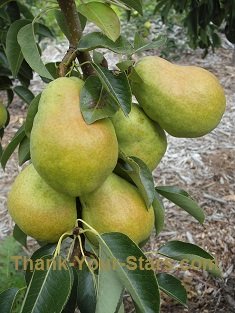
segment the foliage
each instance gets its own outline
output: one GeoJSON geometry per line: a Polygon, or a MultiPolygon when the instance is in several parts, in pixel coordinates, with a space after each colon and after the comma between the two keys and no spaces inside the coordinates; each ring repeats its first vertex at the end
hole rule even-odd
{"type": "MultiPolygon", "coordinates": [[[[5,91],[7,96],[7,108],[12,102],[15,94],[21,97],[26,103],[34,98],[34,96],[28,88],[33,77],[33,72],[31,67],[29,66],[21,52],[19,44],[17,42],[17,34],[22,27],[28,25],[34,20],[34,16],[26,5],[21,2],[13,1],[4,6],[0,4],[0,23],[1,27],[0,36],[0,70],[1,74],[0,79],[0,90],[5,91]]],[[[53,38],[53,33],[49,28],[41,23],[37,23],[35,26],[35,31],[38,44],[43,38],[48,37],[53,38]]],[[[0,138],[2,138],[5,129],[1,129],[0,134],[0,138]]],[[[1,157],[2,150],[0,141],[0,155],[1,157]]]]}
{"type": "MultiPolygon", "coordinates": [[[[151,43],[137,32],[131,42],[122,36],[117,11],[104,1],[84,3],[80,3],[73,13],[75,17],[78,10],[84,21],[87,19],[98,27],[101,32],[94,32],[87,35],[80,34],[80,38],[74,43],[72,33],[76,28],[70,27],[64,9],[58,25],[70,41],[70,48],[60,64],[55,63],[43,64],[39,43],[42,38],[53,37],[53,33],[43,22],[42,15],[52,12],[58,22],[58,6],[55,2],[51,3],[35,18],[28,7],[22,1],[0,1],[0,21],[3,27],[0,46],[1,68],[4,74],[0,87],[8,92],[8,102],[11,103],[14,91],[29,105],[26,120],[6,147],[1,156],[1,166],[5,167],[14,150],[18,147],[19,162],[22,166],[30,157],[30,135],[34,118],[37,112],[40,96],[32,94],[28,88],[34,72],[38,74],[46,84],[59,76],[81,76],[85,81],[80,100],[82,114],[87,123],[91,124],[100,119],[112,116],[120,108],[127,117],[131,109],[132,97],[129,74],[133,69],[133,54],[164,46],[165,42],[164,36],[157,36],[151,43]],[[110,70],[104,56],[97,48],[107,49],[118,54],[120,60],[114,70],[110,70]],[[93,51],[93,59],[88,53],[93,51]],[[14,88],[13,84],[22,84],[14,88]]],[[[122,300],[124,289],[130,294],[136,308],[137,312],[152,312],[156,313],[160,311],[160,290],[171,296],[182,304],[186,306],[186,290],[177,278],[160,272],[156,275],[149,259],[139,246],[123,233],[112,233],[100,234],[79,218],[73,232],[63,234],[56,245],[43,244],[31,257],[34,266],[31,272],[29,266],[25,275],[27,287],[20,313],[34,312],[46,313],[50,312],[74,312],[77,306],[82,313],[110,313],[123,311],[122,300]],[[84,235],[87,230],[98,236],[99,250],[91,246],[84,235]],[[105,270],[101,265],[101,261],[114,261],[115,270],[105,270]],[[63,239],[71,247],[64,257],[62,246],[63,239]],[[135,265],[141,260],[143,268],[135,265]],[[68,243],[66,238],[69,234],[71,238],[68,243]],[[49,262],[47,267],[43,267],[44,262],[49,262]],[[81,259],[84,264],[80,269],[81,259]],[[87,229],[81,227],[83,222],[87,229]],[[126,264],[129,257],[133,258],[126,264]],[[63,268],[54,267],[54,264],[63,268]]],[[[123,175],[138,188],[146,203],[147,208],[153,205],[156,219],[155,224],[157,234],[161,231],[164,225],[164,207],[162,203],[162,197],[171,201],[186,211],[202,224],[204,220],[204,212],[184,190],[170,186],[154,186],[152,174],[144,162],[135,157],[128,157],[120,150],[118,164],[116,170],[121,170],[123,175]]],[[[171,241],[160,247],[154,254],[162,255],[179,262],[186,259],[189,265],[195,262],[212,262],[213,269],[204,268],[216,275],[220,274],[213,256],[197,246],[179,241],[171,241]]],[[[12,306],[15,302],[15,298],[23,284],[21,278],[15,282],[16,289],[8,289],[0,294],[0,311],[12,312],[12,306]]],[[[141,0],[120,0],[114,2],[118,7],[129,11],[133,9],[142,15],[143,9],[141,0]]],[[[17,225],[14,234],[21,244],[25,245],[27,236],[17,225]]],[[[65,1],[59,0],[60,6],[66,6],[65,1]]],[[[9,253],[16,253],[14,245],[9,253]]],[[[80,210],[80,203],[77,199],[77,209],[80,210]]],[[[8,285],[3,287],[12,287],[12,280],[8,285]]],[[[5,133],[2,128],[1,137],[5,133]]]]}
{"type": "Polygon", "coordinates": [[[123,31],[128,38],[132,38],[135,33],[136,27],[141,36],[150,40],[154,40],[159,34],[166,35],[166,43],[158,48],[159,56],[170,59],[177,59],[187,46],[185,38],[186,36],[185,30],[183,26],[183,22],[184,14],[178,14],[171,10],[168,15],[167,23],[163,24],[160,12],[154,12],[156,5],[154,1],[148,0],[144,0],[144,12],[141,16],[137,11],[133,11],[129,13],[125,12],[122,13],[121,18],[124,26],[123,31]]]}
{"type": "Polygon", "coordinates": [[[171,10],[177,13],[184,15],[184,26],[187,30],[189,41],[189,45],[194,49],[199,47],[205,50],[205,55],[210,47],[214,50],[214,49],[219,46],[221,42],[219,34],[219,26],[223,29],[227,38],[231,43],[235,43],[235,2],[227,0],[196,0],[185,1],[179,0],[175,1],[167,0],[157,0],[157,4],[155,8],[155,13],[160,12],[163,22],[166,23],[171,10]]]}
{"type": "Polygon", "coordinates": [[[21,246],[17,242],[13,237],[7,237],[1,242],[0,251],[0,292],[7,288],[15,287],[22,288],[24,285],[24,277],[23,272],[19,271],[16,271],[14,267],[14,263],[11,258],[13,256],[23,255],[21,246]]]}

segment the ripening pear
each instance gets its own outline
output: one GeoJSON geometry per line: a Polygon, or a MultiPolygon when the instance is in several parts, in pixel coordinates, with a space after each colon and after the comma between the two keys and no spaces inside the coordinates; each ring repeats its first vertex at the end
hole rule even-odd
{"type": "Polygon", "coordinates": [[[165,153],[167,148],[167,142],[165,132],[161,129],[159,125],[148,118],[141,108],[137,105],[133,103],[131,111],[127,118],[120,109],[111,119],[115,128],[116,133],[120,149],[128,156],[134,156],[139,158],[146,163],[150,170],[154,170],[157,166],[165,153]]]}
{"type": "Polygon", "coordinates": [[[153,120],[159,123],[159,125],[171,135],[177,137],[200,137],[212,131],[219,123],[225,110],[226,101],[223,89],[215,76],[207,70],[194,66],[185,66],[173,64],[157,56],[148,56],[140,60],[136,65],[132,77],[132,89],[135,96],[147,115],[153,120]]]}
{"type": "Polygon", "coordinates": [[[4,127],[7,121],[8,115],[7,110],[4,105],[0,102],[0,128],[4,127]]]}
{"type": "Polygon", "coordinates": [[[76,199],[72,197],[59,193],[50,187],[39,175],[34,168],[32,164],[30,164],[18,175],[9,193],[7,205],[11,216],[15,222],[23,232],[39,241],[52,243],[57,242],[62,234],[72,230],[75,225],[77,216],[76,205],[76,199]]]}
{"type": "Polygon", "coordinates": [[[118,153],[118,145],[114,127],[109,119],[104,119],[97,121],[90,125],[87,125],[82,116],[80,109],[80,92],[83,86],[83,81],[75,77],[71,78],[62,77],[57,79],[50,83],[43,92],[40,100],[38,112],[35,118],[31,134],[31,147],[30,145],[32,163],[43,179],[52,187],[56,190],[74,197],[93,191],[101,185],[112,171],[117,163],[118,153]]]}
{"type": "MultiPolygon", "coordinates": [[[[137,188],[122,178],[112,173],[99,188],[90,194],[84,195],[80,198],[82,206],[82,219],[100,233],[111,232],[120,232],[130,237],[135,243],[139,244],[145,241],[150,235],[154,225],[154,212],[151,206],[148,210],[143,199],[139,193],[137,188]]],[[[97,245],[97,240],[95,235],[89,232],[87,234],[88,239],[95,245],[97,245]]]]}

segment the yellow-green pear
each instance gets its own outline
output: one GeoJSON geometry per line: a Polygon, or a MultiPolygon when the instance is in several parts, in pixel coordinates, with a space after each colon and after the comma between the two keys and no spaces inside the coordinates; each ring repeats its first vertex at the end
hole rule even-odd
{"type": "MultiPolygon", "coordinates": [[[[89,194],[84,195],[80,198],[82,206],[82,219],[100,233],[111,232],[120,232],[130,237],[135,242],[138,244],[144,242],[150,235],[154,225],[154,212],[152,207],[147,209],[144,201],[138,191],[137,188],[122,178],[112,173],[106,180],[101,187],[89,194]]],[[[97,237],[88,231],[87,237],[93,244],[97,244],[97,237]]]]}
{"type": "Polygon", "coordinates": [[[80,92],[83,86],[83,81],[77,78],[67,78],[63,77],[55,80],[49,84],[43,92],[40,100],[38,112],[35,118],[31,134],[31,144],[30,148],[32,161],[37,171],[48,184],[56,190],[72,196],[79,196],[85,193],[89,193],[101,185],[112,171],[117,163],[118,151],[118,145],[114,127],[109,119],[104,119],[97,121],[90,125],[87,125],[82,116],[80,109],[80,92]]]}
{"type": "Polygon", "coordinates": [[[173,64],[157,56],[148,56],[140,60],[135,66],[135,70],[132,75],[132,89],[135,96],[147,115],[156,122],[171,135],[177,137],[200,137],[212,131],[219,123],[225,110],[226,101],[223,89],[215,76],[208,71],[202,68],[194,66],[185,66],[173,64]]]}
{"type": "Polygon", "coordinates": [[[111,119],[115,128],[116,133],[120,149],[128,156],[134,156],[139,158],[144,161],[151,171],[156,168],[166,151],[167,146],[167,142],[165,132],[161,129],[159,125],[148,118],[141,108],[137,105],[133,103],[131,111],[127,118],[120,109],[111,119]]]}
{"type": "Polygon", "coordinates": [[[7,110],[3,104],[3,103],[0,102],[0,128],[4,127],[7,121],[8,115],[7,110]]]}
{"type": "Polygon", "coordinates": [[[7,203],[10,215],[23,232],[39,241],[43,241],[52,243],[57,242],[62,234],[72,230],[75,225],[77,216],[76,205],[76,199],[74,198],[57,192],[48,185],[46,183],[37,173],[32,164],[30,164],[19,174],[13,184],[8,196],[8,201],[7,203]]]}

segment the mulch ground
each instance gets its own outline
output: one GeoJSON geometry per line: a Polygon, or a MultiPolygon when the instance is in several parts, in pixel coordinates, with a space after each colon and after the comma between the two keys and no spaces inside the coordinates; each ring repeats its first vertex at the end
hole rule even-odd
{"type": "MultiPolygon", "coordinates": [[[[189,298],[188,309],[177,304],[168,298],[164,297],[162,303],[162,313],[181,313],[185,312],[198,313],[208,313],[217,312],[230,313],[235,312],[235,176],[235,130],[234,126],[235,116],[235,68],[230,65],[232,57],[232,49],[222,48],[211,54],[205,59],[201,59],[199,51],[182,55],[178,63],[185,64],[199,65],[213,72],[220,80],[225,89],[227,100],[227,110],[219,127],[210,134],[202,138],[194,139],[178,139],[168,136],[168,151],[160,165],[154,172],[156,184],[161,185],[176,185],[188,191],[204,209],[207,216],[205,224],[201,226],[186,213],[177,208],[168,202],[165,202],[166,208],[166,225],[160,236],[152,236],[148,247],[154,252],[161,245],[169,240],[182,240],[197,244],[215,255],[223,272],[223,279],[214,279],[206,273],[198,271],[178,271],[172,272],[182,279],[187,289],[189,298]]],[[[12,232],[13,223],[7,212],[6,203],[6,196],[13,181],[20,169],[17,164],[17,157],[15,153],[13,158],[9,161],[5,173],[0,169],[0,240],[12,232]]],[[[25,108],[21,101],[16,98],[10,109],[11,113],[11,122],[7,128],[3,143],[6,144],[23,122],[25,115],[25,108]]],[[[41,88],[36,81],[32,89],[37,90],[41,88]]],[[[129,312],[135,312],[130,307],[129,312]]]]}

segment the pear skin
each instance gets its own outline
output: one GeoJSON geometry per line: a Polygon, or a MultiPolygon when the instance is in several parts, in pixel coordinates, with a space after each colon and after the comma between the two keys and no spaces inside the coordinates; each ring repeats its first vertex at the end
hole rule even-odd
{"type": "Polygon", "coordinates": [[[10,215],[23,232],[39,241],[52,243],[57,242],[62,234],[72,230],[75,225],[77,216],[76,205],[76,199],[74,198],[57,192],[44,182],[44,181],[37,173],[32,164],[24,169],[17,177],[13,184],[8,196],[8,201],[7,203],[10,215]]]}
{"type": "Polygon", "coordinates": [[[80,92],[83,85],[83,81],[77,78],[67,78],[63,77],[57,79],[50,83],[43,92],[40,100],[38,112],[35,118],[31,134],[31,144],[30,148],[32,161],[37,171],[47,183],[57,191],[76,197],[94,190],[101,185],[112,171],[117,163],[118,153],[118,145],[114,127],[109,119],[105,119],[97,121],[91,125],[87,125],[82,116],[79,105],[80,99],[80,92]]]}
{"type": "Polygon", "coordinates": [[[8,115],[7,111],[4,105],[0,102],[0,128],[4,127],[7,121],[8,115]]]}
{"type": "Polygon", "coordinates": [[[150,170],[154,170],[157,166],[161,160],[165,153],[167,148],[167,141],[165,133],[158,124],[149,119],[142,109],[137,105],[133,103],[131,111],[127,118],[120,109],[111,119],[115,129],[120,149],[128,156],[134,156],[139,158],[146,163],[150,170]]]}
{"type": "MultiPolygon", "coordinates": [[[[119,232],[129,236],[132,240],[138,244],[146,240],[150,235],[154,225],[154,212],[152,207],[147,209],[144,201],[139,193],[137,188],[122,178],[112,173],[106,180],[100,188],[89,194],[85,195],[80,198],[82,206],[82,219],[100,233],[111,232],[119,232]]],[[[88,239],[95,245],[97,245],[97,237],[89,232],[87,234],[88,239]]]]}
{"type": "Polygon", "coordinates": [[[223,89],[215,76],[207,70],[194,66],[186,66],[176,65],[156,56],[143,57],[136,65],[132,78],[132,89],[135,96],[147,115],[153,120],[159,123],[161,127],[173,136],[189,138],[198,137],[205,135],[212,131],[219,123],[225,110],[226,101],[223,89]]]}

